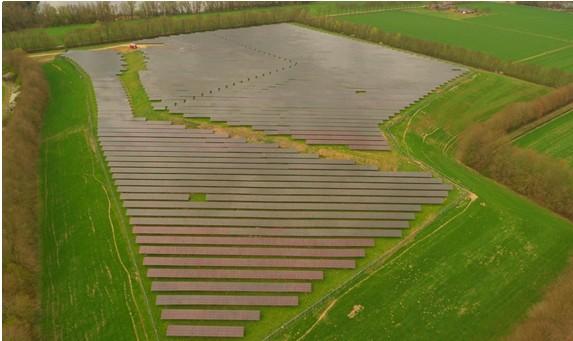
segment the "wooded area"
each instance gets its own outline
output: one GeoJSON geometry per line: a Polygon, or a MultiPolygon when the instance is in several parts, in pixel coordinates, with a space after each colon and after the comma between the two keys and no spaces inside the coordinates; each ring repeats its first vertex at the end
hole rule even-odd
{"type": "Polygon", "coordinates": [[[3,336],[10,340],[39,340],[39,275],[40,271],[39,248],[39,189],[38,166],[41,137],[42,116],[49,97],[49,90],[41,66],[20,50],[3,53],[3,63],[16,72],[21,82],[21,93],[18,98],[13,114],[2,134],[3,142],[3,239],[3,336]]]}
{"type": "Polygon", "coordinates": [[[555,110],[573,101],[573,83],[529,102],[517,103],[510,106],[493,115],[490,119],[482,123],[477,123],[469,128],[461,135],[458,150],[458,157],[466,164],[493,179],[532,199],[542,205],[572,220],[573,217],[573,171],[565,161],[555,159],[532,150],[519,148],[511,145],[508,134],[518,128],[541,117],[549,114],[555,110]]]}

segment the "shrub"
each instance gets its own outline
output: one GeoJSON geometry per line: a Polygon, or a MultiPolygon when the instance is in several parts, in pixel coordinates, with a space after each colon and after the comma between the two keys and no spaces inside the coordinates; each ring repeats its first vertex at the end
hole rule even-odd
{"type": "Polygon", "coordinates": [[[42,115],[49,97],[48,85],[40,65],[27,56],[21,49],[3,54],[3,62],[17,73],[21,82],[21,91],[12,115],[6,126],[2,137],[3,141],[3,242],[3,337],[12,340],[35,340],[39,338],[38,322],[39,318],[39,230],[39,188],[38,165],[41,136],[42,115]]]}

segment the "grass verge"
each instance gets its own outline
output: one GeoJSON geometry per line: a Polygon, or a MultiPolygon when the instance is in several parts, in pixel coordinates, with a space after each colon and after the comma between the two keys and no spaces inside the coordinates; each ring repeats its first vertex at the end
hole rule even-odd
{"type": "Polygon", "coordinates": [[[59,339],[154,340],[164,333],[164,326],[160,324],[159,311],[151,300],[149,282],[144,274],[140,273],[141,257],[137,254],[128,222],[114,187],[96,136],[96,105],[89,77],[68,61],[60,58],[43,66],[50,85],[51,97],[45,116],[41,157],[41,184],[43,196],[42,254],[44,273],[42,280],[43,335],[45,339],[59,339]]]}

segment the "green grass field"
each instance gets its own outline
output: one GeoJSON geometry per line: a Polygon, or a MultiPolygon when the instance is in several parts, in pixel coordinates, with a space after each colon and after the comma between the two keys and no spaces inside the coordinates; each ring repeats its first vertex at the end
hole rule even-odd
{"type": "Polygon", "coordinates": [[[530,148],[554,157],[565,160],[573,167],[573,110],[561,115],[520,137],[515,141],[515,145],[526,148],[530,148]]]}
{"type": "MultiPolygon", "coordinates": [[[[506,60],[515,61],[532,58],[526,62],[533,62],[536,56],[567,46],[573,46],[573,34],[571,28],[573,14],[523,6],[493,3],[480,3],[467,6],[480,9],[484,14],[466,17],[425,9],[415,9],[343,16],[339,19],[378,27],[385,31],[402,33],[416,38],[444,43],[490,54],[506,60]]],[[[568,54],[550,59],[551,53],[538,58],[546,58],[543,66],[558,67],[568,70],[571,62],[563,60],[568,54]]]]}
{"type": "MultiPolygon", "coordinates": [[[[432,95],[403,112],[385,125],[383,129],[394,137],[393,147],[405,154],[416,158],[475,196],[475,200],[459,201],[457,207],[442,214],[417,236],[412,244],[401,251],[375,270],[349,285],[331,299],[295,321],[274,337],[278,340],[286,339],[325,340],[377,340],[384,334],[384,339],[409,340],[475,340],[500,338],[508,334],[513,326],[525,316],[527,309],[541,297],[544,289],[565,267],[573,249],[573,224],[538,206],[455,161],[443,140],[428,141],[426,135],[446,116],[455,121],[460,119],[460,111],[444,98],[452,91],[459,98],[472,98],[474,94],[487,89],[488,83],[477,77],[470,81],[462,79],[450,85],[440,93],[432,95]],[[347,316],[359,304],[364,308],[352,319],[347,316]]],[[[484,117],[489,114],[481,113],[473,117],[484,117]]],[[[479,108],[482,103],[475,100],[474,105],[479,108]]],[[[514,82],[504,77],[506,82],[514,82]]]]}
{"type": "Polygon", "coordinates": [[[43,208],[42,239],[42,328],[45,339],[62,340],[98,339],[103,340],[156,340],[164,331],[158,316],[158,311],[150,294],[149,284],[144,273],[140,272],[141,260],[134,246],[134,238],[129,229],[126,217],[116,194],[95,136],[96,110],[90,81],[85,74],[79,73],[73,65],[61,58],[45,65],[45,73],[51,89],[51,99],[44,118],[43,141],[41,156],[41,179],[43,208]]]}

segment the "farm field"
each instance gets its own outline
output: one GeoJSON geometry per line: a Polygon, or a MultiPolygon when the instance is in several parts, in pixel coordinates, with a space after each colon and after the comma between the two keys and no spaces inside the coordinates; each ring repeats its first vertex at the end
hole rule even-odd
{"type": "MultiPolygon", "coordinates": [[[[416,9],[344,16],[338,18],[360,24],[372,25],[388,32],[399,32],[416,38],[444,43],[490,54],[506,60],[515,61],[525,59],[529,62],[535,62],[535,56],[542,58],[550,58],[552,51],[573,45],[573,35],[570,30],[571,14],[551,11],[537,8],[504,4],[487,3],[467,5],[487,12],[481,15],[464,17],[460,15],[452,15],[426,9],[416,9]],[[516,44],[515,41],[528,43],[516,44]],[[532,26],[532,22],[541,23],[532,26]]],[[[569,63],[560,61],[564,58],[556,57],[547,61],[542,65],[569,69],[569,63]]]]}
{"type": "Polygon", "coordinates": [[[573,110],[567,113],[563,114],[519,137],[514,143],[518,146],[526,148],[530,148],[554,157],[565,160],[573,167],[573,133],[573,110]]]}
{"type": "Polygon", "coordinates": [[[515,323],[522,319],[528,308],[540,298],[543,290],[566,266],[573,244],[573,224],[513,193],[458,163],[445,150],[444,141],[436,140],[430,143],[423,137],[433,129],[428,122],[435,122],[446,113],[454,120],[458,119],[457,110],[448,107],[440,98],[452,90],[460,98],[478,91],[483,83],[474,80],[463,87],[454,84],[409,108],[384,125],[384,132],[391,133],[401,152],[420,160],[473,195],[474,200],[461,201],[455,209],[439,217],[416,237],[412,245],[401,250],[370,276],[363,276],[357,284],[353,283],[310,313],[295,321],[283,331],[275,333],[276,339],[297,339],[302,336],[304,340],[353,340],[376,339],[380,334],[389,339],[449,339],[453,336],[462,339],[497,339],[507,335],[515,323]],[[358,306],[362,306],[353,318],[348,315],[358,306]],[[408,286],[408,291],[401,290],[402,286],[408,286]]]}
{"type": "Polygon", "coordinates": [[[552,52],[546,54],[542,54],[527,61],[529,63],[536,64],[542,66],[559,68],[573,73],[573,46],[569,46],[564,49],[552,52]]]}
{"type": "Polygon", "coordinates": [[[45,273],[42,284],[42,330],[47,339],[156,339],[162,328],[155,307],[148,294],[149,284],[139,271],[138,265],[141,261],[131,243],[131,236],[123,210],[118,200],[95,137],[95,106],[89,80],[81,74],[69,62],[60,59],[45,65],[45,72],[51,88],[51,100],[44,120],[41,175],[43,195],[42,256],[45,273]]]}

